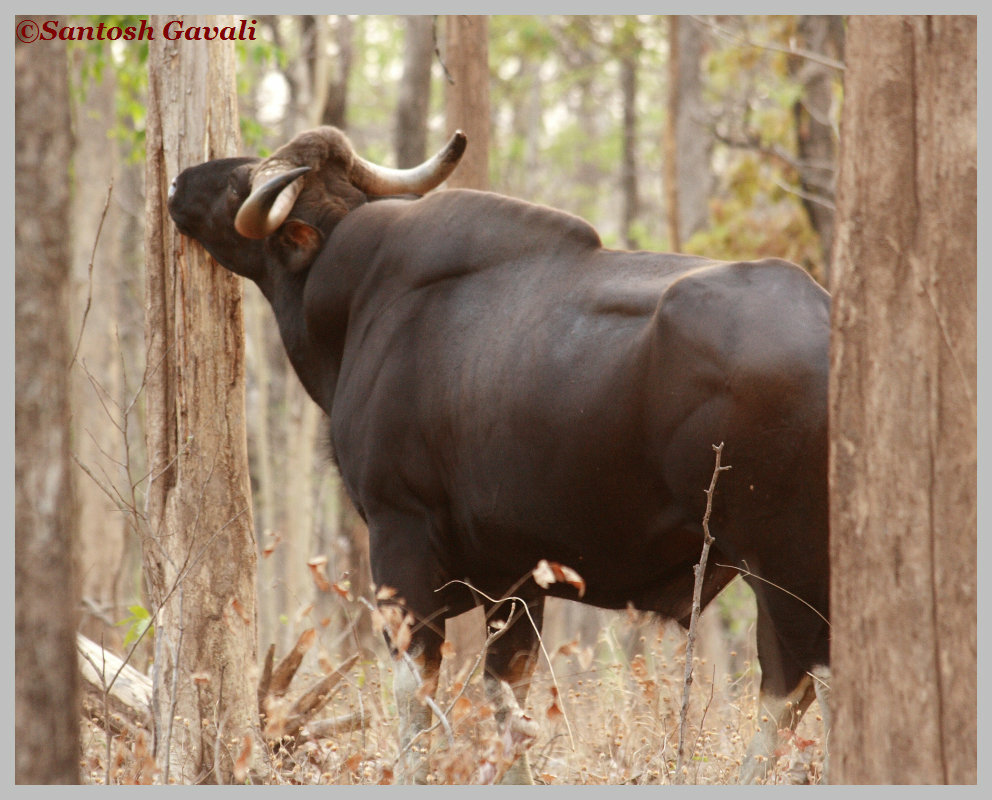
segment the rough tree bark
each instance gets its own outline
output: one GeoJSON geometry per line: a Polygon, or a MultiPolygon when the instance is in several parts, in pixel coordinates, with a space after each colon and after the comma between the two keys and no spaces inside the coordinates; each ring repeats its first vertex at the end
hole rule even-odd
{"type": "Polygon", "coordinates": [[[852,17],[849,22],[833,285],[834,296],[830,388],[831,422],[832,708],[831,781],[843,783],[971,783],[976,781],[976,468],[977,94],[975,17],[852,17]]]}
{"type": "Polygon", "coordinates": [[[445,64],[454,82],[446,85],[446,108],[448,135],[456,129],[464,130],[468,138],[468,146],[458,168],[447,181],[449,187],[484,189],[489,188],[489,171],[490,105],[488,56],[488,16],[451,15],[446,17],[445,64]]]}
{"type": "MultiPolygon", "coordinates": [[[[157,38],[150,43],[146,178],[146,289],[148,362],[146,439],[150,469],[148,512],[150,528],[143,555],[147,588],[156,616],[154,684],[155,751],[165,779],[185,783],[242,781],[247,747],[260,757],[257,702],[255,571],[256,563],[245,438],[243,329],[240,280],[216,265],[199,246],[179,235],[167,214],[166,200],[170,182],[180,169],[207,159],[234,155],[239,150],[234,44],[225,42],[171,42],[157,38]]],[[[231,17],[198,18],[184,16],[185,25],[233,25],[231,17]]],[[[160,31],[169,18],[153,17],[150,26],[160,31]]]]}
{"type": "Polygon", "coordinates": [[[70,212],[69,178],[72,148],[66,51],[61,42],[20,43],[15,44],[15,154],[16,160],[15,291],[15,778],[17,784],[66,784],[79,782],[79,684],[75,653],[79,595],[74,566],[77,531],[74,470],[70,456],[69,364],[71,357],[70,335],[66,326],[71,255],[65,224],[70,212]]]}

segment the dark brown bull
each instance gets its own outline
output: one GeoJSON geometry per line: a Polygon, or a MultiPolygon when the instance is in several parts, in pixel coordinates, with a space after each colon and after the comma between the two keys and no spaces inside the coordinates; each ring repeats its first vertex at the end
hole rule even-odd
{"type": "MultiPolygon", "coordinates": [[[[724,442],[724,464],[710,523],[715,539],[703,591],[705,605],[741,570],[757,597],[762,723],[749,748],[741,779],[758,779],[772,761],[778,728],[793,728],[814,697],[814,675],[829,664],[827,442],[828,296],[802,269],[783,261],[723,262],[681,255],[606,250],[592,226],[571,215],[495,194],[452,190],[419,198],[382,196],[427,193],[451,173],[466,144],[460,133],[433,160],[413,171],[384,170],[358,158],[339,130],[323,128],[301,134],[267,159],[222,159],[187,169],[175,181],[168,206],[179,230],[201,242],[223,266],[257,283],[271,304],[290,360],[308,393],[330,417],[334,453],[349,495],[370,528],[372,574],[416,620],[407,656],[396,663],[396,691],[404,745],[430,723],[431,711],[417,696],[418,685],[436,686],[445,618],[462,612],[478,600],[465,583],[494,599],[513,589],[540,625],[545,594],[577,597],[567,582],[542,589],[527,575],[543,559],[569,566],[585,580],[584,602],[617,609],[630,605],[687,623],[714,445],[724,442]]],[[[536,633],[519,610],[486,654],[486,686],[504,720],[503,680],[523,702],[536,657],[536,633]]],[[[405,779],[424,779],[426,765],[407,762],[405,779]]],[[[507,777],[528,781],[529,766],[522,758],[507,777]]]]}

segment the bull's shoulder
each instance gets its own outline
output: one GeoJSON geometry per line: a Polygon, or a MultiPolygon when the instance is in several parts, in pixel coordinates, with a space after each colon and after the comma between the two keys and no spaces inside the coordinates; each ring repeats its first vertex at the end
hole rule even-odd
{"type": "Polygon", "coordinates": [[[512,249],[516,246],[555,248],[570,244],[582,248],[598,248],[602,246],[599,234],[589,223],[575,215],[546,206],[495,193],[464,189],[457,189],[436,193],[421,200],[418,208],[424,216],[440,221],[475,236],[483,235],[497,239],[505,249],[512,249]]]}
{"type": "Polygon", "coordinates": [[[334,233],[332,249],[336,257],[362,263],[370,275],[409,288],[435,287],[478,274],[530,274],[577,263],[586,255],[601,250],[600,237],[591,225],[571,214],[494,193],[459,189],[441,191],[419,199],[392,199],[373,202],[350,213],[334,233]]]}
{"type": "Polygon", "coordinates": [[[600,237],[591,225],[577,216],[558,210],[495,193],[463,189],[455,189],[435,193],[393,209],[387,244],[398,246],[408,254],[424,252],[456,259],[466,265],[493,266],[498,263],[565,251],[595,250],[601,247],[600,237]]]}

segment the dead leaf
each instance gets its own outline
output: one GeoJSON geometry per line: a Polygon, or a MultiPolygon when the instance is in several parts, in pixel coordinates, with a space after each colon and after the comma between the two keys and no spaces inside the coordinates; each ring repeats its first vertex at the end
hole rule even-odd
{"type": "Polygon", "coordinates": [[[140,785],[151,785],[160,770],[148,745],[145,731],[139,730],[137,734],[134,750],[134,756],[136,764],[135,782],[140,785]]]}
{"type": "Polygon", "coordinates": [[[567,583],[577,589],[579,598],[584,596],[586,588],[585,580],[573,569],[555,562],[549,562],[543,558],[535,568],[532,573],[535,582],[543,588],[547,588],[553,583],[567,583]]]}
{"type": "Polygon", "coordinates": [[[355,753],[347,758],[345,762],[347,769],[354,773],[357,773],[361,764],[363,757],[361,753],[355,753]]]}
{"type": "Polygon", "coordinates": [[[251,617],[241,602],[236,597],[231,599],[231,605],[232,607],[246,625],[250,623],[252,618],[251,617]]]}
{"type": "Polygon", "coordinates": [[[321,650],[317,657],[319,665],[325,674],[333,673],[336,669],[330,656],[326,651],[321,650]]]}
{"type": "Polygon", "coordinates": [[[446,657],[450,658],[456,656],[456,650],[453,643],[449,640],[445,640],[441,646],[441,653],[442,657],[446,657]]]}
{"type": "Polygon", "coordinates": [[[253,747],[252,736],[245,735],[243,739],[241,751],[233,767],[233,775],[236,782],[243,783],[247,777],[250,766],[253,747]]]}
{"type": "Polygon", "coordinates": [[[473,703],[466,697],[463,696],[458,698],[452,709],[451,714],[456,723],[460,722],[471,714],[473,710],[473,703]]]}
{"type": "Polygon", "coordinates": [[[575,639],[570,642],[564,643],[556,650],[555,655],[570,656],[575,654],[578,652],[579,644],[579,639],[575,639]]]}
{"type": "Polygon", "coordinates": [[[551,704],[547,710],[546,715],[549,721],[554,722],[563,717],[564,714],[560,704],[558,691],[556,687],[552,686],[551,689],[552,700],[551,704]]]}
{"type": "Polygon", "coordinates": [[[326,573],[327,557],[323,555],[318,555],[308,560],[308,566],[315,584],[319,591],[326,592],[330,590],[331,584],[326,573]]]}
{"type": "Polygon", "coordinates": [[[280,532],[267,530],[264,534],[266,538],[271,540],[263,547],[262,552],[263,557],[266,558],[272,554],[282,539],[280,532]]]}
{"type": "Polygon", "coordinates": [[[411,628],[414,620],[411,614],[407,614],[400,625],[397,628],[393,640],[394,645],[399,652],[405,652],[408,648],[412,638],[411,628]]]}
{"type": "Polygon", "coordinates": [[[371,622],[373,630],[376,634],[381,634],[385,628],[385,617],[379,609],[373,609],[371,612],[371,622]]]}
{"type": "Polygon", "coordinates": [[[310,615],[314,608],[314,604],[312,603],[302,605],[296,612],[295,620],[298,624],[306,617],[310,615]]]}

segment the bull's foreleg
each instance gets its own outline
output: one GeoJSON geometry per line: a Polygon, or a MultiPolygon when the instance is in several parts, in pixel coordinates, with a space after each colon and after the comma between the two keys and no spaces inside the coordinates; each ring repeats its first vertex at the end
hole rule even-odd
{"type": "MultiPolygon", "coordinates": [[[[529,603],[529,617],[519,603],[505,602],[487,619],[490,626],[506,623],[488,645],[486,656],[484,682],[487,698],[493,706],[498,727],[507,741],[518,741],[533,737],[532,723],[528,723],[522,712],[538,657],[539,633],[543,620],[544,598],[529,603]],[[511,692],[509,697],[503,685],[508,685],[511,692]],[[513,615],[507,619],[512,609],[513,615]]],[[[505,772],[500,782],[504,784],[534,784],[526,748],[522,746],[522,752],[505,772]]]]}
{"type": "Polygon", "coordinates": [[[424,698],[433,698],[436,692],[441,661],[440,639],[432,632],[426,632],[420,636],[416,635],[405,653],[394,650],[394,691],[399,722],[399,758],[397,763],[396,782],[404,784],[427,784],[428,771],[429,735],[423,734],[431,726],[432,710],[424,698]]]}

